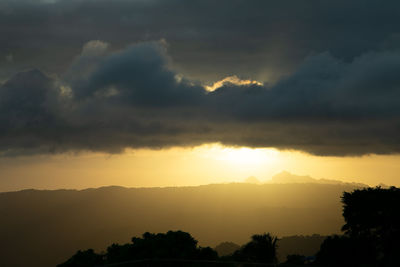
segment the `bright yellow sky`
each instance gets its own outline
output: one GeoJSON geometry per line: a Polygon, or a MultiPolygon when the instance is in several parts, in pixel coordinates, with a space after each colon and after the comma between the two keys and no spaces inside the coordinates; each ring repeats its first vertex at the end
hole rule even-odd
{"type": "Polygon", "coordinates": [[[116,185],[131,187],[174,186],[194,185],[242,181],[252,175],[265,182],[275,174],[285,170],[298,175],[309,175],[316,178],[338,179],[344,181],[366,183],[372,185],[382,183],[399,186],[400,160],[400,155],[390,156],[336,157],[323,157],[311,156],[304,153],[292,151],[280,151],[273,149],[257,149],[224,147],[216,143],[193,148],[174,148],[162,150],[152,150],[144,149],[127,151],[123,154],[110,155],[97,153],[73,154],[11,158],[0,158],[0,191],[7,191],[31,188],[53,189],[58,188],[83,188],[116,185]]]}

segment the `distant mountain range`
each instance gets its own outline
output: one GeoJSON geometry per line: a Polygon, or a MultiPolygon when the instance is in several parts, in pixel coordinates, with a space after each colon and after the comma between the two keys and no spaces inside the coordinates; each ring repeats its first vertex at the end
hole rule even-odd
{"type": "Polygon", "coordinates": [[[1,217],[0,226],[0,266],[53,266],[64,261],[79,249],[93,248],[99,251],[105,250],[106,246],[114,242],[123,243],[129,242],[131,237],[140,235],[145,232],[165,232],[169,230],[182,230],[188,232],[199,241],[202,246],[214,246],[226,240],[238,244],[247,243],[252,234],[270,232],[278,237],[294,235],[310,235],[314,234],[327,235],[339,232],[343,223],[340,197],[344,191],[352,191],[360,185],[342,183],[333,184],[309,182],[307,183],[276,183],[259,185],[242,183],[208,185],[193,187],[141,188],[108,187],[82,190],[26,190],[15,192],[0,193],[0,211],[1,217]]]}
{"type": "MultiPolygon", "coordinates": [[[[295,184],[299,183],[322,184],[340,184],[342,185],[347,184],[359,187],[368,187],[368,185],[363,183],[345,182],[339,180],[325,179],[319,179],[313,178],[309,176],[303,176],[292,174],[291,173],[286,171],[282,171],[282,172],[277,174],[273,176],[271,180],[264,182],[266,184],[295,184]]],[[[259,184],[263,184],[260,180],[253,176],[252,176],[245,179],[244,183],[259,184]]],[[[387,187],[386,185],[382,185],[383,187],[387,187]]]]}

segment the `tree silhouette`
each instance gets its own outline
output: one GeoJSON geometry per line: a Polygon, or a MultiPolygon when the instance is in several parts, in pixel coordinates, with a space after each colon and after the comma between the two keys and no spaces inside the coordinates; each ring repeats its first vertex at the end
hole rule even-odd
{"type": "Polygon", "coordinates": [[[376,259],[376,255],[373,243],[368,242],[364,242],[364,240],[352,238],[346,235],[343,236],[335,235],[327,238],[324,241],[321,245],[320,251],[317,254],[317,263],[326,266],[356,267],[357,266],[377,266],[376,259]]]}
{"type": "Polygon", "coordinates": [[[107,248],[107,252],[105,256],[107,264],[108,263],[114,263],[126,261],[132,259],[132,245],[130,244],[118,245],[120,244],[113,244],[107,248]]]}
{"type": "Polygon", "coordinates": [[[362,190],[356,190],[351,193],[344,193],[342,200],[344,205],[343,214],[346,223],[342,229],[348,235],[354,239],[358,239],[364,242],[368,242],[374,245],[379,263],[388,266],[400,266],[400,261],[399,257],[400,253],[400,189],[393,187],[386,189],[378,188],[370,188],[362,190]]]}
{"type": "MultiPolygon", "coordinates": [[[[115,263],[138,260],[211,260],[218,260],[218,253],[209,247],[197,247],[197,241],[190,234],[182,231],[169,231],[166,233],[161,233],[155,234],[147,232],[140,237],[133,237],[132,242],[124,245],[114,244],[108,247],[105,255],[96,254],[92,249],[84,251],[79,251],[63,264],[57,265],[60,267],[68,267],[72,266],[83,267],[96,266],[106,264],[115,263]]],[[[174,266],[174,263],[168,264],[164,262],[163,265],[174,266]]]]}
{"type": "Polygon", "coordinates": [[[163,233],[153,234],[147,232],[143,234],[142,238],[136,237],[132,238],[132,250],[134,258],[142,259],[147,258],[158,259],[163,258],[186,259],[192,259],[196,258],[197,252],[197,241],[188,233],[180,231],[169,231],[165,234],[163,233]]]}
{"type": "Polygon", "coordinates": [[[250,242],[245,245],[239,250],[234,253],[233,258],[237,260],[250,262],[269,263],[274,263],[277,261],[276,256],[277,243],[278,239],[270,234],[266,233],[261,235],[253,235],[250,242]]]}
{"type": "Polygon", "coordinates": [[[219,259],[218,254],[215,250],[209,247],[200,247],[198,250],[197,256],[196,258],[200,260],[217,260],[219,259]]]}
{"type": "Polygon", "coordinates": [[[393,187],[386,189],[378,188],[359,189],[352,192],[345,192],[342,197],[343,209],[343,214],[345,221],[345,225],[341,228],[345,233],[343,237],[335,236],[326,239],[321,246],[320,252],[317,255],[317,261],[328,265],[337,266],[400,266],[400,204],[400,189],[393,187]]]}

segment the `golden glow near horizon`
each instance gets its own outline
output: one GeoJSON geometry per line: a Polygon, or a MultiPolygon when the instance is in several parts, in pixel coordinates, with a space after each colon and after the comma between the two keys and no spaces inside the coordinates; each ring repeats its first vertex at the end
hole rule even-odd
{"type": "Polygon", "coordinates": [[[238,166],[242,167],[247,166],[258,167],[258,165],[270,163],[278,160],[279,151],[274,149],[264,148],[233,147],[225,147],[221,145],[217,144],[211,144],[198,147],[193,151],[204,156],[215,160],[227,162],[233,165],[233,167],[238,166]]]}
{"type": "Polygon", "coordinates": [[[142,149],[134,150],[128,150],[122,154],[85,153],[11,158],[0,158],[0,191],[20,190],[26,188],[52,189],[61,188],[83,188],[116,185],[131,187],[178,186],[186,186],[216,183],[241,182],[252,175],[263,182],[267,181],[274,175],[285,170],[297,175],[309,175],[315,178],[335,179],[347,182],[358,182],[374,185],[381,183],[398,186],[400,185],[397,174],[400,173],[400,155],[349,157],[321,157],[309,155],[298,151],[281,151],[271,148],[228,147],[218,144],[209,144],[191,148],[174,148],[159,150],[142,149]]]}

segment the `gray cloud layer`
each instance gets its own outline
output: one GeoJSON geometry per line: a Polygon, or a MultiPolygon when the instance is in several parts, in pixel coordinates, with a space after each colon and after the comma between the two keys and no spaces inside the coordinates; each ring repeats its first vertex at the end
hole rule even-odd
{"type": "Polygon", "coordinates": [[[370,153],[400,153],[400,53],[395,51],[382,51],[365,53],[350,60],[340,59],[330,53],[320,53],[306,58],[293,73],[272,84],[242,84],[226,83],[213,92],[206,91],[201,83],[180,76],[172,67],[164,44],[151,42],[132,45],[118,51],[111,50],[105,42],[93,41],[86,44],[80,54],[59,78],[51,78],[37,70],[19,73],[0,86],[0,151],[4,155],[74,151],[81,150],[119,152],[128,147],[143,147],[160,148],[177,145],[181,146],[196,145],[208,142],[220,142],[230,145],[243,145],[255,147],[276,147],[282,149],[297,149],[320,155],[358,155],[370,153]]]}
{"type": "Polygon", "coordinates": [[[185,76],[210,82],[234,74],[261,80],[272,79],[277,80],[283,75],[289,75],[308,56],[312,53],[316,54],[328,51],[335,57],[351,62],[357,57],[370,51],[398,50],[400,43],[400,2],[396,0],[386,0],[384,4],[374,0],[338,0],[334,1],[320,0],[284,0],[278,1],[254,0],[250,2],[245,0],[167,0],[138,0],[134,1],[120,0],[63,0],[45,1],[21,0],[17,1],[1,0],[0,8],[0,79],[5,79],[8,75],[26,67],[37,67],[48,72],[63,73],[69,66],[73,57],[79,53],[82,44],[92,40],[102,40],[112,44],[111,49],[118,50],[131,43],[165,38],[170,44],[169,50],[175,65],[185,76]]]}

